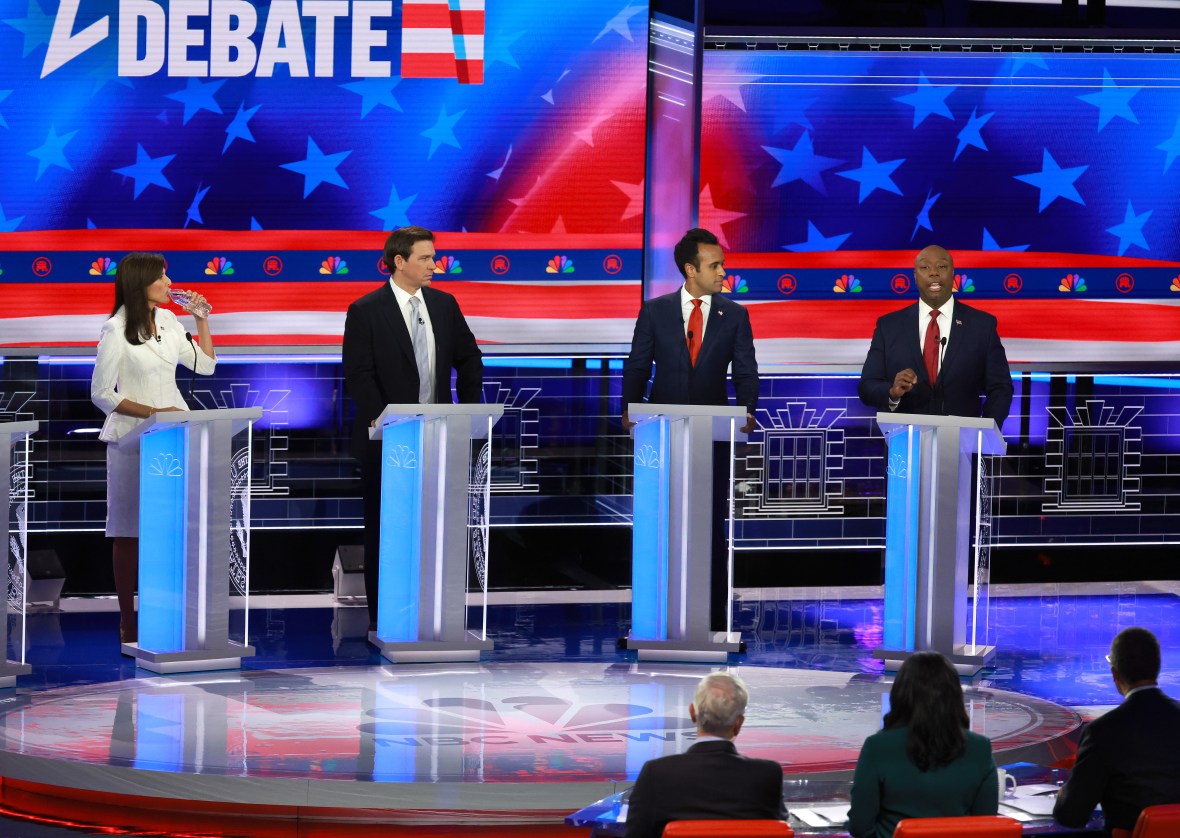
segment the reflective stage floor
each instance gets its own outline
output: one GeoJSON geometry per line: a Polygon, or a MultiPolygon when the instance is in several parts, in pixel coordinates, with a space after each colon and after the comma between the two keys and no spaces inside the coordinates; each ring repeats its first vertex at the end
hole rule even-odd
{"type": "MultiPolygon", "coordinates": [[[[117,654],[116,617],[96,602],[68,603],[66,612],[31,615],[27,629],[32,672],[0,697],[0,761],[5,807],[95,824],[104,818],[94,801],[117,802],[118,827],[137,823],[127,811],[167,800],[168,813],[151,828],[167,835],[169,818],[189,829],[188,811],[260,812],[322,824],[559,824],[563,816],[630,783],[646,759],[684,749],[694,731],[686,712],[694,684],[709,666],[638,664],[614,646],[630,620],[624,592],[599,596],[555,593],[496,597],[488,627],[497,647],[478,664],[386,665],[363,639],[368,620],[362,608],[330,608],[328,597],[260,599],[251,620],[251,639],[259,654],[240,671],[151,677],[117,654]],[[52,806],[42,797],[54,788],[52,806]]],[[[751,687],[752,703],[738,745],[743,752],[778,760],[788,774],[836,776],[851,769],[863,738],[877,729],[890,683],[869,655],[880,634],[880,600],[861,591],[811,591],[743,592],[736,616],[750,650],[733,660],[751,687]]],[[[997,665],[966,687],[973,729],[992,738],[998,763],[1054,761],[1068,754],[1080,720],[1118,701],[1104,656],[1114,632],[1131,624],[1155,630],[1164,647],[1164,689],[1180,693],[1170,663],[1180,651],[1180,599],[1166,586],[1140,585],[1023,591],[993,599],[997,665]]],[[[0,836],[70,835],[63,827],[32,826],[0,818],[0,836]]]]}

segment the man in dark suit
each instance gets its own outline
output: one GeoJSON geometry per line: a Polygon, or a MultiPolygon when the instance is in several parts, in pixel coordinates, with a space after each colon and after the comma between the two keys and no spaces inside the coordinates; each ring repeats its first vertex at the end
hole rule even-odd
{"type": "Polygon", "coordinates": [[[453,295],[429,287],[434,274],[434,233],[421,227],[410,226],[393,231],[387,240],[382,258],[391,273],[391,280],[349,305],[344,328],[342,355],[345,384],[356,406],[350,451],[360,462],[364,508],[364,579],[372,632],[376,629],[377,614],[380,528],[381,442],[369,440],[368,431],[387,404],[426,403],[452,403],[451,372],[454,368],[459,403],[479,403],[482,389],[482,355],[453,295]]]}
{"type": "Polygon", "coordinates": [[[1013,393],[1010,370],[994,317],[952,297],[954,267],[951,255],[938,245],[924,248],[916,257],[914,274],[920,297],[919,302],[878,319],[857,389],[862,402],[881,411],[892,410],[905,413],[980,417],[982,396],[982,416],[1002,424],[1009,414],[1013,393]]]}
{"type": "MultiPolygon", "coordinates": [[[[730,368],[738,402],[747,409],[747,422],[741,429],[744,434],[753,431],[759,392],[758,370],[749,316],[745,309],[720,293],[725,276],[724,254],[715,235],[697,227],[687,232],[674,249],[674,257],[685,282],[680,290],[645,302],[637,319],[630,354],[624,365],[622,391],[624,428],[631,428],[626,405],[641,402],[651,379],[649,401],[658,404],[701,405],[728,405],[726,378],[730,368]]],[[[712,568],[711,622],[714,629],[727,629],[728,564],[724,523],[728,501],[728,445],[718,444],[714,450],[713,506],[711,522],[712,568]]]]}
{"type": "Polygon", "coordinates": [[[732,741],[742,728],[748,695],[745,685],[736,675],[718,672],[706,676],[697,687],[689,712],[697,727],[697,742],[684,753],[651,760],[644,764],[631,792],[626,820],[625,838],[659,838],[668,821],[707,819],[762,819],[785,820],[787,815],[783,801],[783,777],[781,765],[773,761],[740,756],[732,741]]]}
{"type": "Polygon", "coordinates": [[[1060,791],[1052,815],[1063,826],[1078,828],[1087,822],[1096,805],[1101,802],[1107,833],[1114,828],[1132,830],[1141,811],[1148,806],[1180,803],[1180,704],[1166,696],[1157,685],[1161,651],[1155,636],[1144,627],[1126,628],[1114,638],[1108,658],[1115,686],[1124,698],[1123,703],[1085,726],[1070,777],[1060,791]]]}

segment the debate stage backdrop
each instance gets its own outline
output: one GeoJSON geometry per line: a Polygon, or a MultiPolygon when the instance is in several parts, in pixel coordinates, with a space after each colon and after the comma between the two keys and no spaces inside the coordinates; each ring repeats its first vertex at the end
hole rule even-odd
{"type": "Polygon", "coordinates": [[[92,347],[111,304],[114,264],[129,249],[162,250],[175,285],[195,285],[213,301],[219,345],[338,345],[346,306],[383,279],[382,232],[412,222],[439,231],[439,283],[457,295],[480,339],[490,343],[626,342],[638,303],[643,174],[647,6],[586,0],[495,2],[448,0],[275,0],[269,4],[232,0],[0,0],[0,272],[0,345],[92,347]],[[587,295],[617,297],[618,317],[602,324],[585,315],[587,295]]]}
{"type": "MultiPolygon", "coordinates": [[[[110,306],[113,265],[129,249],[162,250],[176,284],[195,285],[214,301],[220,345],[338,345],[346,305],[382,279],[381,232],[411,222],[439,230],[439,283],[457,296],[487,346],[626,345],[640,299],[646,78],[647,7],[636,3],[451,0],[276,0],[268,4],[235,0],[0,0],[0,152],[6,164],[0,194],[0,345],[89,349],[110,306]]],[[[915,250],[936,241],[956,254],[958,295],[996,314],[1013,362],[1169,361],[1180,355],[1180,88],[1180,60],[1171,55],[733,50],[705,51],[700,216],[730,251],[726,290],[750,305],[762,362],[860,363],[876,317],[916,296],[909,274],[915,250]]]]}

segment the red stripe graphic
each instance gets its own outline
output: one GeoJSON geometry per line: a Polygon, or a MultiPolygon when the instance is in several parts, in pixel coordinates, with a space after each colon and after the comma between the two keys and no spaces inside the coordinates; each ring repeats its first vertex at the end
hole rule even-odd
{"type": "Polygon", "coordinates": [[[465,84],[482,84],[484,80],[484,64],[483,60],[469,60],[463,59],[457,61],[457,77],[460,83],[465,84]]]}
{"type": "Polygon", "coordinates": [[[445,54],[407,53],[403,52],[401,64],[401,75],[405,78],[452,78],[456,76],[456,63],[453,53],[445,54]]]}
{"type": "MultiPolygon", "coordinates": [[[[1180,306],[1138,301],[1098,301],[1069,298],[1057,300],[970,300],[968,304],[997,316],[1000,338],[1038,339],[1054,341],[1166,342],[1180,340],[1180,306]]],[[[903,307],[904,303],[872,300],[787,300],[747,306],[755,337],[760,339],[783,338],[867,339],[872,335],[877,317],[903,307]]]]}
{"type": "Polygon", "coordinates": [[[483,36],[485,32],[485,14],[483,10],[451,10],[449,25],[455,35],[476,35],[483,36]]]}
{"type": "MultiPolygon", "coordinates": [[[[604,287],[592,284],[585,286],[561,286],[439,281],[435,286],[455,296],[466,315],[499,318],[507,320],[532,317],[575,320],[608,317],[633,319],[637,315],[640,303],[639,283],[604,287]],[[591,298],[597,303],[593,306],[586,304],[591,298]]],[[[228,282],[204,283],[198,279],[183,284],[206,295],[214,307],[213,323],[219,313],[304,311],[345,312],[351,302],[380,286],[378,282],[328,282],[320,283],[278,282],[228,282]]],[[[113,303],[113,285],[109,283],[53,283],[49,295],[46,287],[30,283],[0,284],[0,309],[6,318],[109,314],[113,303]]]]}
{"type": "MultiPolygon", "coordinates": [[[[71,251],[196,250],[251,250],[260,252],[278,250],[339,252],[345,250],[371,250],[376,258],[382,250],[389,233],[378,231],[338,230],[284,230],[238,231],[153,229],[108,229],[104,230],[64,230],[0,233],[0,251],[33,252],[71,251]]],[[[581,249],[596,249],[621,251],[642,249],[642,234],[514,234],[510,237],[497,233],[435,231],[437,250],[492,250],[507,253],[529,250],[553,249],[555,253],[581,249]]]]}
{"type": "Polygon", "coordinates": [[[452,27],[452,15],[446,2],[438,3],[415,3],[405,2],[402,7],[402,30],[419,28],[430,29],[446,29],[452,27]]]}

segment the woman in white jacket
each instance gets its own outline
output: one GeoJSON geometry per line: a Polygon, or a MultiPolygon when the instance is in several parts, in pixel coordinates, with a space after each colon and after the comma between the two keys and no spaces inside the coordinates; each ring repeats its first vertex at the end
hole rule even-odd
{"type": "MultiPolygon", "coordinates": [[[[99,437],[107,443],[107,536],[113,539],[113,569],[120,611],[121,642],[135,642],[137,638],[134,598],[138,575],[139,499],[139,448],[122,449],[112,444],[142,421],[158,412],[188,409],[175,382],[177,362],[205,376],[215,371],[215,356],[207,317],[195,317],[197,336],[195,344],[171,312],[159,307],[170,301],[165,258],[159,253],[133,252],[121,259],[115,277],[115,301],[112,315],[103,325],[91,387],[91,400],[108,415],[99,437]]],[[[194,292],[187,303],[190,308],[205,300],[194,292]]]]}

